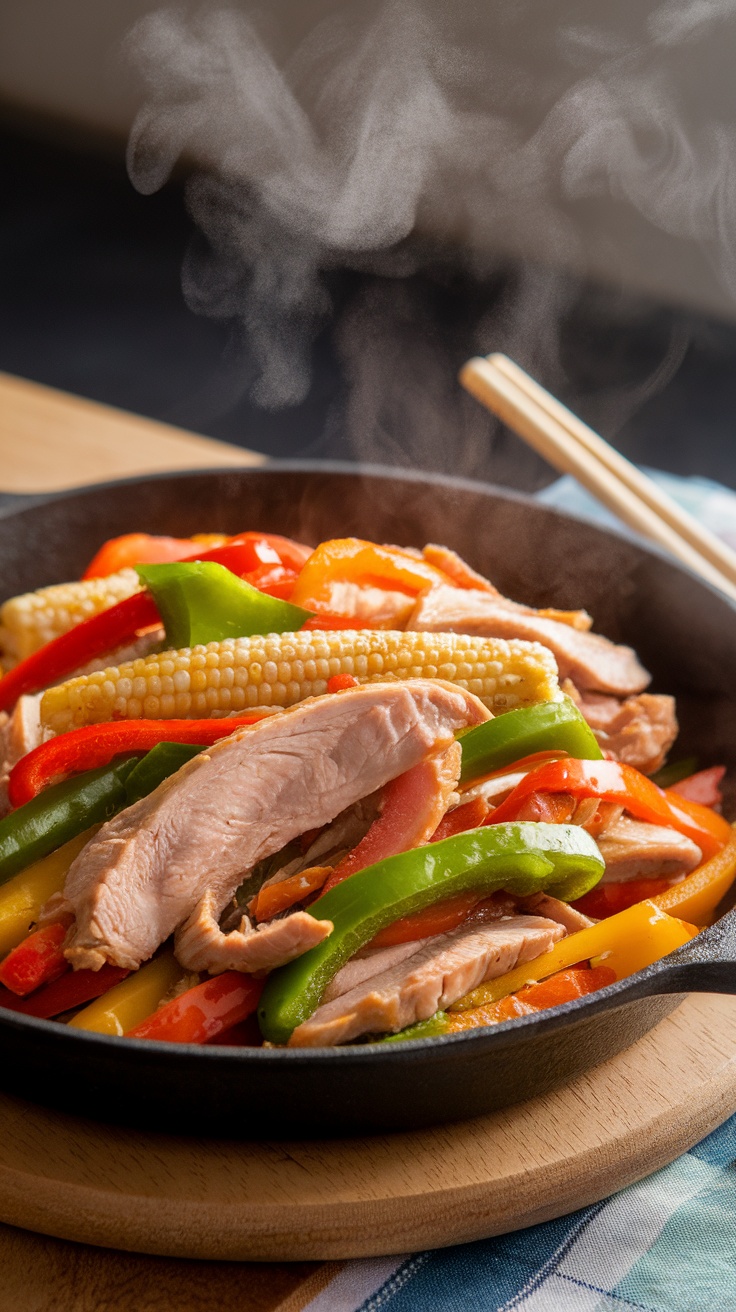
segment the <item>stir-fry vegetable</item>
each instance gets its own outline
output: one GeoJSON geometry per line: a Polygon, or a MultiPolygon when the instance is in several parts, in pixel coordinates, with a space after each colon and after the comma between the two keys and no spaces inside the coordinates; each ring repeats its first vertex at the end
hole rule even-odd
{"type": "Polygon", "coordinates": [[[0,1006],[9,1010],[43,1019],[53,1018],[81,1006],[104,994],[126,977],[129,971],[120,967],[105,964],[98,970],[83,969],[75,971],[69,970],[49,984],[26,997],[20,998],[8,990],[0,992],[0,1006]]]}
{"type": "Polygon", "coordinates": [[[0,965],[0,983],[19,996],[24,996],[55,979],[67,970],[68,966],[63,954],[63,945],[67,929],[66,925],[56,922],[34,932],[10,952],[0,965]]]}
{"type": "Polygon", "coordinates": [[[71,1027],[109,1034],[120,1035],[132,1029],[154,1013],[165,996],[183,978],[184,972],[177,962],[172,951],[168,950],[110,989],[71,1019],[69,1023],[71,1027]]]}
{"type": "Polygon", "coordinates": [[[22,757],[10,774],[8,787],[9,799],[13,807],[24,805],[60,776],[82,773],[108,764],[116,757],[126,753],[146,752],[161,742],[196,744],[202,746],[211,745],[243,726],[257,722],[263,716],[262,711],[225,719],[193,720],[150,720],[111,722],[80,728],[48,740],[22,757]]]}
{"type": "Polygon", "coordinates": [[[226,639],[265,633],[296,632],[312,613],[290,603],[267,595],[219,564],[210,561],[140,566],[137,571],[153,597],[164,624],[169,647],[185,648],[226,639]]]}
{"type": "Polygon", "coordinates": [[[569,697],[556,702],[549,702],[512,711],[469,730],[461,736],[462,758],[461,783],[467,783],[534,754],[552,749],[575,758],[600,761],[602,753],[590,727],[569,697]]]}
{"type": "Polygon", "coordinates": [[[354,538],[332,540],[321,544],[311,555],[302,569],[292,596],[294,603],[316,611],[334,610],[333,591],[335,583],[355,583],[362,586],[373,586],[396,592],[402,592],[412,597],[429,586],[446,580],[446,576],[437,568],[407,552],[354,538]]]}
{"type": "Polygon", "coordinates": [[[276,1043],[287,1043],[294,1029],[311,1015],[333,974],[356,952],[386,926],[445,898],[473,890],[485,896],[502,888],[523,896],[544,889],[564,899],[579,896],[599,879],[604,865],[593,839],[579,827],[513,824],[473,831],[390,858],[353,875],[318,899],[310,909],[316,918],[333,921],[334,931],[324,942],[269,976],[258,1015],[265,1038],[276,1043]]]}
{"type": "Polygon", "coordinates": [[[684,834],[699,846],[704,856],[709,857],[721,849],[731,836],[731,828],[721,816],[705,807],[664,791],[643,775],[627,765],[611,761],[560,760],[546,764],[526,776],[493,813],[492,823],[504,823],[518,818],[525,804],[536,794],[561,794],[579,798],[588,797],[621,804],[635,817],[653,824],[669,826],[684,834]]]}
{"type": "Polygon", "coordinates": [[[229,971],[201,983],[167,1003],[147,1019],[127,1031],[127,1037],[168,1042],[201,1044],[211,1040],[255,1012],[263,989],[263,981],[234,971],[229,971]]]}
{"type": "Polygon", "coordinates": [[[732,886],[736,877],[736,830],[731,826],[731,836],[721,851],[701,865],[683,880],[655,896],[653,900],[661,909],[671,915],[680,917],[697,925],[705,925],[709,923],[718,905],[732,886]]]}
{"type": "Polygon", "coordinates": [[[129,757],[114,765],[110,765],[52,786],[39,796],[0,820],[0,884],[33,862],[37,862],[91,826],[102,822],[128,803],[125,783],[136,762],[136,757],[129,757]]]}
{"type": "Polygon", "coordinates": [[[61,891],[70,865],[95,831],[94,827],[82,833],[46,857],[31,865],[7,881],[0,889],[0,958],[23,939],[45,903],[55,893],[61,891]]]}

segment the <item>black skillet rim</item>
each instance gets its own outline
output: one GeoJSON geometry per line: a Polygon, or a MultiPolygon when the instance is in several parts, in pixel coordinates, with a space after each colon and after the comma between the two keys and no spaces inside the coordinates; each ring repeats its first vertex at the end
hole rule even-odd
{"type": "MultiPolygon", "coordinates": [[[[243,1070],[249,1062],[288,1063],[297,1067],[319,1061],[322,1065],[348,1062],[359,1064],[422,1059],[429,1051],[450,1051],[468,1045],[507,1048],[523,1039],[532,1026],[534,1034],[545,1034],[575,1022],[582,1010],[590,1017],[648,995],[657,995],[656,978],[690,960],[687,945],[648,967],[589,995],[552,1008],[550,1014],[526,1015],[488,1027],[390,1044],[380,1042],[329,1048],[232,1048],[218,1045],[172,1044],[153,1040],[126,1039],[126,1050],[141,1057],[147,1054],[175,1065],[193,1057],[243,1070]]],[[[262,475],[277,476],[282,472],[363,476],[477,492],[481,490],[523,506],[541,506],[534,497],[499,485],[437,473],[399,469],[388,466],[332,461],[265,461],[262,465],[165,471],[40,494],[9,494],[8,504],[0,507],[0,519],[73,497],[174,479],[193,480],[202,476],[262,475]]],[[[119,1036],[72,1029],[55,1021],[20,1015],[0,1007],[0,1028],[48,1034],[54,1045],[92,1045],[97,1051],[120,1054],[119,1036]]],[[[696,581],[736,613],[736,604],[691,570],[673,560],[665,551],[641,538],[596,523],[595,519],[545,506],[539,507],[563,520],[594,527],[599,534],[634,544],[646,555],[650,555],[696,581]]],[[[710,938],[716,939],[721,919],[698,936],[698,943],[707,951],[710,938]]]]}

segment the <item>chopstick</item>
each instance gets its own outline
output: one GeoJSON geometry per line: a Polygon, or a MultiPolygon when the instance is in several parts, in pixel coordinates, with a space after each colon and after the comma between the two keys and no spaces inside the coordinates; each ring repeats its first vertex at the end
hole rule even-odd
{"type": "Polygon", "coordinates": [[[459,374],[463,386],[562,473],[571,474],[590,492],[635,531],[651,539],[708,582],[736,600],[736,554],[648,478],[503,354],[469,360],[459,374]]]}

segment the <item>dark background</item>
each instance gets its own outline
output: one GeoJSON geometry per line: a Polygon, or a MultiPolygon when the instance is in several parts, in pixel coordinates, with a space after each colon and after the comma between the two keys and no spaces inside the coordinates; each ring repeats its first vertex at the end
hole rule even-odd
{"type": "MultiPolygon", "coordinates": [[[[48,139],[43,132],[12,122],[0,127],[4,200],[0,220],[0,369],[281,457],[350,458],[363,454],[346,438],[344,416],[349,386],[334,343],[340,320],[374,276],[335,271],[328,278],[333,308],[314,344],[312,389],[302,405],[275,412],[260,411],[242,392],[241,362],[232,325],[197,316],[183,303],[180,269],[193,229],[186,212],[181,178],[149,198],[137,194],[127,177],[121,148],[48,139]]],[[[736,326],[692,311],[654,303],[610,287],[577,284],[561,323],[558,353],[540,372],[541,380],[574,406],[625,454],[641,463],[683,474],[701,473],[736,488],[736,447],[732,435],[736,394],[736,326]],[[656,376],[664,360],[664,381],[656,376]]],[[[402,289],[422,314],[407,319],[406,332],[432,339],[448,379],[477,348],[478,317],[502,301],[519,272],[507,262],[485,279],[469,276],[451,251],[444,250],[402,289]]],[[[490,418],[474,441],[473,474],[530,491],[552,480],[550,469],[490,418]]],[[[456,472],[457,462],[452,436],[426,449],[420,429],[406,414],[381,458],[456,472]]],[[[476,403],[454,396],[459,409],[476,403]]]]}

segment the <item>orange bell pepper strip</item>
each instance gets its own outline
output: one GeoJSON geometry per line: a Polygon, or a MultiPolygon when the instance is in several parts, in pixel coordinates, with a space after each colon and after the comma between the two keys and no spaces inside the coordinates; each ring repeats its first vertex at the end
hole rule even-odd
{"type": "Polygon", "coordinates": [[[166,1004],[152,1015],[126,1032],[126,1037],[177,1043],[203,1044],[243,1021],[256,1010],[265,981],[236,971],[229,971],[201,982],[166,1004]]]}
{"type": "Polygon", "coordinates": [[[59,777],[91,770],[110,763],[116,756],[127,753],[146,752],[161,742],[173,742],[209,746],[243,726],[257,722],[264,716],[256,711],[245,715],[209,720],[161,720],[115,721],[81,727],[53,738],[33,749],[18,761],[9,776],[8,793],[11,806],[18,807],[29,801],[59,777]]]}
{"type": "Polygon", "coordinates": [[[293,603],[313,611],[331,610],[332,584],[338,582],[352,582],[365,586],[372,586],[416,596],[431,585],[447,581],[447,577],[442,571],[407,552],[355,538],[329,540],[323,543],[310,555],[303,568],[292,595],[293,603]]]}
{"type": "Polygon", "coordinates": [[[655,895],[652,899],[661,910],[697,925],[704,925],[709,923],[718,905],[736,880],[736,827],[731,827],[731,835],[728,842],[721,851],[698,867],[682,881],[655,895]]]}
{"type": "Polygon", "coordinates": [[[368,945],[372,948],[382,948],[420,939],[451,931],[466,921],[479,904],[478,893],[468,892],[450,898],[396,921],[379,932],[368,945]]]}
{"type": "Polygon", "coordinates": [[[573,904],[577,910],[594,919],[603,919],[624,910],[638,902],[649,899],[655,899],[672,885],[672,879],[666,878],[645,878],[619,882],[601,883],[573,904]]]}
{"type": "Polygon", "coordinates": [[[306,869],[283,880],[263,887],[249,905],[249,909],[259,921],[266,921],[297,903],[304,901],[308,896],[321,888],[332,871],[331,866],[315,866],[306,869]]]}
{"type": "Polygon", "coordinates": [[[446,1033],[453,1033],[504,1021],[563,1004],[596,991],[614,982],[616,978],[615,972],[607,966],[598,966],[594,969],[577,967],[561,971],[542,982],[527,986],[517,993],[490,1004],[465,1011],[448,1014],[446,1033]]]}
{"type": "Polygon", "coordinates": [[[636,818],[651,823],[671,827],[690,838],[700,847],[704,857],[709,858],[722,849],[731,836],[731,826],[713,810],[662,789],[632,767],[612,761],[588,761],[568,759],[546,764],[528,774],[493,812],[486,823],[493,824],[517,820],[526,802],[535,794],[563,794],[578,798],[591,797],[620,804],[636,818]]]}
{"type": "Polygon", "coordinates": [[[67,925],[56,922],[33,932],[8,954],[0,966],[0,983],[17,995],[22,997],[57,978],[70,968],[63,954],[63,945],[67,931],[67,925]]]}

